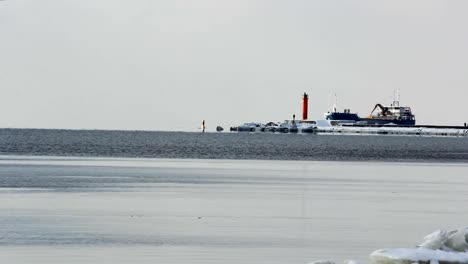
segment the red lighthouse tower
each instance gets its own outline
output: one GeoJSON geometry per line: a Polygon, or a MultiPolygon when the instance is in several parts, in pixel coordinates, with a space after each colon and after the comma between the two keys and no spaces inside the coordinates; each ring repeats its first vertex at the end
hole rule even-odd
{"type": "Polygon", "coordinates": [[[303,102],[302,117],[303,120],[307,120],[308,118],[308,101],[309,97],[308,97],[307,93],[304,92],[303,98],[303,102]]]}

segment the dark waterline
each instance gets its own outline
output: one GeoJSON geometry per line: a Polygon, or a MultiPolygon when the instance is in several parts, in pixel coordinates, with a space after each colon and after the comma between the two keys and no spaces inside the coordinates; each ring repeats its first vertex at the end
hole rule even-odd
{"type": "Polygon", "coordinates": [[[468,162],[468,138],[430,137],[402,136],[372,136],[366,135],[350,136],[334,135],[243,133],[203,133],[181,132],[125,131],[79,130],[19,129],[0,129],[0,155],[74,156],[103,157],[133,157],[156,158],[201,159],[242,159],[265,160],[306,160],[329,161],[406,161],[429,162],[468,162]]]}

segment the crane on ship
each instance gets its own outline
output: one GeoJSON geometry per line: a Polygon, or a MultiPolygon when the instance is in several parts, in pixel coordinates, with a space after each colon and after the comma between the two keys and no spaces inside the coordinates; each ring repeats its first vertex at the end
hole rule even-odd
{"type": "Polygon", "coordinates": [[[372,115],[377,108],[380,108],[381,110],[380,114],[383,116],[391,115],[392,114],[389,110],[388,107],[385,107],[379,103],[378,104],[377,103],[372,111],[371,110],[370,116],[372,116],[372,115]]]}

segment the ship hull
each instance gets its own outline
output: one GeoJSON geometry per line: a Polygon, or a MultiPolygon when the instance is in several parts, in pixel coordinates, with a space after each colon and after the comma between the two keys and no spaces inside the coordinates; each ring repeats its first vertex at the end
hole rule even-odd
{"type": "Polygon", "coordinates": [[[416,124],[415,120],[410,120],[392,119],[388,119],[368,118],[360,118],[359,122],[360,124],[377,125],[390,125],[392,124],[402,126],[413,126],[416,124]]]}
{"type": "Polygon", "coordinates": [[[346,113],[334,112],[325,114],[326,119],[332,121],[336,124],[347,123],[351,123],[365,125],[385,125],[408,126],[414,126],[416,123],[414,117],[409,118],[405,117],[401,118],[393,117],[383,117],[361,118],[357,114],[351,113],[346,113]]]}

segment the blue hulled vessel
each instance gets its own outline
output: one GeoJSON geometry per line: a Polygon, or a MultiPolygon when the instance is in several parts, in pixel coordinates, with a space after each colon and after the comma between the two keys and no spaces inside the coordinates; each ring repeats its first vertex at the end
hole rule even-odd
{"type": "Polygon", "coordinates": [[[410,107],[404,106],[400,106],[398,100],[394,100],[394,102],[389,106],[384,106],[380,104],[376,104],[374,108],[369,116],[364,118],[359,117],[356,113],[351,113],[350,109],[346,109],[342,112],[338,112],[335,105],[332,112],[325,113],[325,119],[329,120],[335,124],[348,123],[352,123],[364,125],[385,125],[408,126],[414,126],[416,123],[415,116],[412,112],[410,107]]]}

